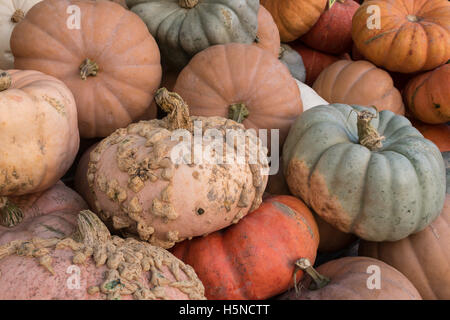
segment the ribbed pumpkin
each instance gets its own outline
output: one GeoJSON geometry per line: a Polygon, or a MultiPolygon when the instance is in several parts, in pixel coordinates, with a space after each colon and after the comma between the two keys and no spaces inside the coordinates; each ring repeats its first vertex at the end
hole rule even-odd
{"type": "Polygon", "coordinates": [[[280,45],[280,37],[277,26],[274,21],[270,13],[260,4],[258,15],[258,26],[256,38],[255,45],[272,53],[275,57],[279,57],[280,45]]]}
{"type": "Polygon", "coordinates": [[[326,106],[318,106],[304,112],[293,125],[283,148],[283,162],[287,182],[292,193],[299,197],[327,222],[343,232],[355,234],[361,238],[371,241],[396,241],[422,230],[436,218],[442,210],[445,197],[445,168],[441,153],[437,147],[418,132],[405,117],[386,111],[376,113],[374,109],[340,104],[334,104],[326,106]]]}
{"type": "Polygon", "coordinates": [[[353,17],[352,36],[358,50],[370,61],[391,71],[396,71],[404,73],[411,73],[419,71],[431,70],[447,62],[450,58],[450,2],[442,0],[371,0],[363,3],[353,17]],[[370,6],[377,6],[380,16],[376,16],[372,10],[368,10],[370,6]],[[377,17],[380,25],[376,25],[377,17]]]}
{"type": "Polygon", "coordinates": [[[65,84],[55,78],[37,71],[28,71],[11,70],[0,73],[0,196],[16,196],[46,190],[55,184],[66,172],[70,167],[76,156],[79,145],[79,136],[77,122],[77,112],[74,97],[65,84]]]}
{"type": "MultiPolygon", "coordinates": [[[[182,71],[179,76],[173,89],[186,100],[192,115],[201,116],[218,116],[232,119],[243,124],[246,128],[257,129],[279,129],[280,145],[283,143],[291,124],[302,111],[302,103],[300,93],[295,80],[291,75],[287,67],[267,51],[250,45],[234,43],[230,44],[213,46],[196,55],[182,71]]],[[[269,146],[271,141],[269,136],[268,141],[269,146]]]]}
{"type": "Polygon", "coordinates": [[[415,77],[409,81],[404,90],[403,95],[407,106],[414,117],[426,123],[433,124],[442,124],[450,121],[450,64],[446,64],[434,70],[424,73],[415,77]]]}
{"type": "Polygon", "coordinates": [[[205,294],[208,299],[230,300],[235,299],[266,299],[283,292],[292,286],[294,273],[297,279],[301,279],[302,271],[296,273],[295,262],[300,257],[308,257],[311,261],[315,260],[319,238],[317,226],[311,213],[303,202],[291,196],[277,196],[266,199],[259,208],[248,215],[237,224],[204,237],[182,242],[172,249],[172,253],[187,264],[193,267],[205,287],[205,294]]]}
{"type": "Polygon", "coordinates": [[[147,25],[150,32],[158,42],[164,64],[180,69],[184,67],[195,54],[213,45],[234,42],[250,44],[255,41],[257,33],[259,4],[259,0],[126,0],[128,7],[142,18],[147,25]]]}
{"type": "Polygon", "coordinates": [[[305,82],[306,78],[306,70],[301,56],[298,52],[294,50],[288,45],[283,43],[279,49],[279,53],[278,57],[281,62],[287,66],[293,77],[297,80],[301,82],[305,82]]]}
{"type": "Polygon", "coordinates": [[[352,0],[336,0],[330,9],[329,4],[326,9],[322,14],[318,20],[310,30],[306,34],[301,37],[301,40],[311,48],[332,54],[340,54],[349,51],[352,45],[352,18],[354,14],[359,7],[359,4],[352,0]]]}
{"type": "Polygon", "coordinates": [[[400,92],[394,86],[392,79],[388,73],[367,61],[362,61],[341,60],[334,63],[323,70],[314,83],[313,88],[320,96],[331,103],[337,103],[352,104],[364,106],[375,106],[379,111],[384,110],[389,110],[397,114],[403,115],[405,112],[404,106],[400,92]]]}
{"type": "Polygon", "coordinates": [[[435,143],[441,152],[450,152],[450,124],[446,124],[432,125],[426,124],[414,119],[410,119],[414,127],[420,131],[424,136],[426,138],[430,140],[435,143]]]}
{"type": "Polygon", "coordinates": [[[281,41],[286,42],[293,41],[310,30],[312,26],[316,23],[326,6],[327,0],[261,0],[261,4],[271,13],[279,29],[281,41]]]}
{"type": "Polygon", "coordinates": [[[14,29],[11,39],[11,48],[15,58],[15,68],[37,70],[53,76],[63,81],[71,90],[75,98],[78,109],[80,134],[82,138],[103,137],[108,135],[118,128],[124,127],[143,114],[150,105],[154,93],[161,81],[161,70],[159,50],[155,41],[140,18],[116,3],[104,1],[58,0],[50,0],[41,2],[32,8],[22,22],[14,29]],[[79,7],[80,28],[76,27],[77,13],[67,14],[70,5],[79,7]]]}
{"type": "Polygon", "coordinates": [[[362,256],[369,256],[383,261],[392,266],[404,274],[416,287],[424,299],[450,300],[450,252],[449,248],[450,240],[450,194],[447,194],[444,208],[440,216],[425,229],[418,233],[396,242],[383,242],[379,243],[361,241],[359,248],[359,254],[362,256]]]}
{"type": "Polygon", "coordinates": [[[303,279],[300,285],[300,291],[298,295],[293,289],[278,298],[282,300],[422,300],[420,294],[411,282],[400,272],[382,261],[366,257],[346,257],[335,260],[333,260],[319,266],[316,270],[312,268],[310,262],[303,260],[301,266],[309,273],[303,279]],[[369,288],[369,283],[374,285],[377,283],[369,278],[373,275],[376,276],[373,270],[378,270],[380,279],[380,288],[369,288]]]}

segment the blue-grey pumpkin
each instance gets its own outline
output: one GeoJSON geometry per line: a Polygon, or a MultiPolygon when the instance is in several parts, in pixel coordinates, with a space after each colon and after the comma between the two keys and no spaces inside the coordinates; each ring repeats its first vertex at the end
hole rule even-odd
{"type": "Polygon", "coordinates": [[[292,49],[289,45],[282,43],[280,49],[279,59],[282,63],[286,65],[294,78],[304,83],[306,79],[306,70],[301,55],[296,51],[292,49]]]}

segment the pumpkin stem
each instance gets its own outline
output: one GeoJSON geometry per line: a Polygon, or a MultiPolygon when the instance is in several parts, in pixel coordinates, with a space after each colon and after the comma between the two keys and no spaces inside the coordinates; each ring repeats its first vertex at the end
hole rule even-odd
{"type": "Polygon", "coordinates": [[[300,269],[305,272],[312,278],[314,282],[310,284],[309,290],[317,290],[322,288],[326,286],[331,280],[317,272],[312,266],[311,262],[306,258],[301,258],[295,262],[296,268],[294,275],[295,289],[298,295],[298,291],[295,276],[297,269],[300,269]]]}
{"type": "Polygon", "coordinates": [[[286,50],[284,47],[280,46],[279,52],[278,59],[281,59],[283,57],[284,53],[286,50]]]}
{"type": "Polygon", "coordinates": [[[168,113],[165,119],[168,123],[169,130],[185,129],[192,132],[193,128],[192,120],[189,115],[189,110],[188,106],[184,100],[182,99],[180,95],[174,92],[170,92],[165,88],[161,88],[157,90],[155,96],[155,100],[159,107],[164,111],[168,113]]]}
{"type": "Polygon", "coordinates": [[[249,116],[249,112],[244,103],[238,103],[237,104],[233,104],[229,106],[228,118],[233,120],[239,123],[241,123],[249,116]]]}
{"type": "Polygon", "coordinates": [[[7,197],[0,197],[0,225],[5,226],[3,227],[11,228],[19,224],[23,219],[24,218],[22,210],[8,199],[7,197]]]}
{"type": "Polygon", "coordinates": [[[415,15],[407,15],[406,17],[409,22],[418,22],[420,20],[419,17],[418,17],[415,15]]]}
{"type": "Polygon", "coordinates": [[[111,236],[110,232],[105,225],[98,216],[89,210],[84,210],[79,212],[78,219],[78,229],[77,233],[73,236],[75,240],[85,244],[86,245],[92,247],[100,243],[106,243],[110,240],[111,236]]]}
{"type": "Polygon", "coordinates": [[[91,61],[88,57],[87,59],[83,61],[79,68],[80,70],[80,75],[82,80],[86,80],[88,76],[96,76],[99,69],[98,65],[92,60],[91,61]]]}
{"type": "Polygon", "coordinates": [[[195,7],[198,3],[198,0],[179,0],[179,6],[186,9],[191,9],[195,7]]]}
{"type": "Polygon", "coordinates": [[[5,71],[0,73],[0,92],[3,91],[4,91],[10,88],[12,83],[12,79],[9,73],[5,71]]]}
{"type": "Polygon", "coordinates": [[[382,146],[382,141],[386,138],[380,135],[376,129],[370,123],[372,119],[376,117],[373,113],[367,110],[365,110],[357,113],[357,125],[359,141],[360,144],[368,148],[369,150],[374,151],[380,149],[382,146]]]}
{"type": "Polygon", "coordinates": [[[20,10],[22,9],[17,9],[14,13],[11,18],[11,21],[14,23],[18,23],[22,21],[24,19],[25,15],[24,11],[20,10]]]}

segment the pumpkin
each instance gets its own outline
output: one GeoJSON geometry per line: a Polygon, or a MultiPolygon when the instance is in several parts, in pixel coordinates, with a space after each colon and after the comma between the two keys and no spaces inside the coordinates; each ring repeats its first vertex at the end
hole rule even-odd
{"type": "Polygon", "coordinates": [[[297,41],[290,44],[292,48],[300,54],[302,58],[304,65],[306,69],[306,80],[303,82],[309,86],[312,86],[314,82],[322,71],[324,69],[328,66],[339,60],[338,58],[332,55],[327,54],[311,49],[305,46],[298,41],[297,41]]]}
{"type": "MultiPolygon", "coordinates": [[[[303,109],[300,92],[287,67],[275,57],[266,51],[251,45],[233,43],[231,44],[213,46],[196,55],[180,73],[174,87],[174,91],[181,95],[189,105],[191,114],[198,116],[214,116],[227,117],[242,124],[248,129],[279,129],[279,140],[281,146],[287,134],[290,126],[303,109]]],[[[271,137],[268,133],[268,147],[270,151],[271,137]]]]}
{"type": "Polygon", "coordinates": [[[301,288],[297,294],[293,289],[278,298],[282,300],[422,300],[421,296],[414,286],[402,273],[385,263],[376,259],[365,257],[345,257],[339,259],[330,261],[314,269],[308,259],[302,259],[299,264],[301,269],[308,273],[300,284],[301,288]],[[369,279],[379,274],[379,288],[376,287],[378,281],[369,279]]]}
{"type": "Polygon", "coordinates": [[[17,196],[46,190],[57,182],[68,170],[75,158],[79,145],[79,136],[77,124],[77,110],[73,95],[64,83],[52,77],[36,71],[28,71],[11,70],[0,73],[0,196],[17,196]]]}
{"type": "Polygon", "coordinates": [[[332,54],[341,54],[350,50],[352,45],[352,18],[354,14],[359,7],[359,4],[352,0],[337,0],[330,8],[329,4],[328,7],[322,14],[318,20],[314,25],[301,39],[305,44],[314,49],[332,54]]]}
{"type": "Polygon", "coordinates": [[[342,232],[354,234],[365,240],[374,241],[396,241],[422,230],[440,214],[444,204],[446,186],[444,161],[438,148],[418,132],[405,117],[386,111],[375,112],[372,108],[339,104],[331,104],[327,106],[318,106],[304,112],[293,125],[283,148],[283,164],[288,185],[292,194],[301,198],[324,220],[342,232]]]}
{"type": "Polygon", "coordinates": [[[312,26],[316,23],[326,6],[327,0],[286,0],[282,1],[276,0],[260,0],[261,4],[271,13],[279,29],[280,37],[282,42],[288,42],[296,39],[310,30],[312,26]]]}
{"type": "Polygon", "coordinates": [[[295,270],[295,262],[300,257],[307,256],[309,260],[314,261],[319,240],[318,230],[312,214],[303,202],[291,196],[277,196],[266,199],[259,208],[248,215],[237,224],[204,237],[182,242],[172,249],[172,253],[187,264],[193,267],[205,287],[205,294],[208,299],[228,300],[245,299],[266,299],[283,292],[292,286],[294,274],[298,280],[304,274],[295,270]]]}
{"type": "Polygon", "coordinates": [[[25,1],[7,0],[0,0],[0,69],[6,70],[14,68],[14,58],[11,52],[10,45],[10,40],[12,31],[17,24],[22,20],[29,9],[42,0],[29,0],[25,1]]]}
{"type": "Polygon", "coordinates": [[[431,125],[423,123],[415,119],[410,119],[414,127],[420,131],[425,138],[431,140],[438,147],[441,152],[450,152],[450,124],[445,124],[431,125]]]}
{"type": "Polygon", "coordinates": [[[274,21],[270,13],[260,4],[258,15],[258,26],[255,44],[258,47],[267,50],[272,53],[275,57],[279,57],[280,45],[280,38],[277,26],[274,21]]]}
{"type": "Polygon", "coordinates": [[[447,194],[444,209],[438,218],[422,231],[399,241],[393,242],[383,242],[379,243],[362,241],[359,248],[359,255],[379,259],[397,269],[411,281],[424,299],[450,300],[450,254],[448,247],[450,240],[450,194],[447,194]]]}
{"type": "Polygon", "coordinates": [[[282,63],[286,65],[291,73],[292,76],[297,80],[301,82],[305,82],[306,78],[306,71],[301,55],[290,47],[289,45],[285,44],[281,44],[279,51],[279,59],[282,63]]]}
{"type": "Polygon", "coordinates": [[[23,240],[19,236],[13,241],[0,245],[0,270],[2,277],[0,284],[0,300],[44,300],[55,299],[59,300],[136,299],[154,300],[159,299],[204,299],[204,288],[192,268],[186,265],[165,250],[134,239],[124,239],[111,235],[106,227],[95,214],[86,210],[78,215],[78,227],[72,228],[73,235],[62,239],[41,237],[23,240]]]}
{"type": "Polygon", "coordinates": [[[41,237],[42,238],[62,238],[69,235],[73,230],[76,224],[76,218],[80,210],[87,209],[87,205],[80,196],[71,189],[65,186],[62,182],[59,182],[47,190],[31,194],[9,198],[7,202],[0,211],[0,245],[19,239],[24,240],[41,237]]]}
{"type": "Polygon", "coordinates": [[[319,105],[328,105],[329,103],[325,100],[310,87],[303,83],[297,80],[296,81],[296,82],[301,92],[301,95],[303,107],[305,111],[319,105]]]}
{"type": "Polygon", "coordinates": [[[210,140],[206,138],[197,143],[199,133],[204,134],[234,130],[238,134],[244,135],[244,126],[233,121],[218,117],[190,117],[187,105],[178,94],[169,92],[163,88],[158,90],[155,98],[159,106],[169,114],[166,118],[159,120],[142,121],[119,130],[100,142],[91,153],[87,173],[83,174],[87,179],[94,203],[86,198],[102,219],[114,228],[128,234],[138,235],[140,239],[165,248],[171,248],[175,243],[191,237],[203,235],[223,228],[238,221],[249,212],[260,205],[267,182],[267,149],[261,148],[255,149],[260,143],[254,132],[246,132],[249,143],[243,143],[244,150],[237,148],[239,142],[228,140],[226,134],[210,140]],[[226,142],[230,147],[224,157],[228,157],[229,153],[242,150],[243,158],[236,161],[211,155],[217,149],[211,144],[218,141],[226,142]],[[186,137],[183,143],[177,142],[180,129],[186,137]],[[194,152],[179,154],[185,146],[194,152]],[[191,145],[194,127],[197,133],[193,146],[191,145]],[[203,147],[204,152],[200,155],[197,147],[203,147]],[[259,156],[259,161],[254,158],[250,156],[259,156]]]}
{"type": "Polygon", "coordinates": [[[426,123],[433,124],[440,124],[450,122],[450,64],[446,64],[434,70],[424,73],[415,77],[408,82],[403,92],[405,103],[414,117],[426,123]]]}
{"type": "Polygon", "coordinates": [[[379,110],[389,110],[397,114],[403,115],[405,112],[404,106],[400,92],[394,87],[393,80],[387,72],[379,68],[367,61],[362,61],[340,60],[325,68],[320,74],[312,87],[320,96],[331,103],[337,103],[352,104],[366,106],[374,106],[379,110]]]}
{"type": "Polygon", "coordinates": [[[352,21],[352,37],[357,48],[368,60],[391,71],[395,71],[403,73],[431,70],[447,62],[450,58],[450,3],[445,0],[373,0],[364,2],[356,12],[352,21]],[[380,15],[375,15],[374,11],[368,8],[372,6],[377,6],[380,15]],[[377,26],[377,19],[380,25],[377,26]]]}
{"type": "Polygon", "coordinates": [[[347,233],[342,232],[323,220],[319,215],[315,214],[314,217],[318,226],[320,238],[320,244],[319,242],[318,252],[323,253],[330,253],[337,252],[344,249],[348,247],[358,239],[353,234],[347,233]]]}
{"type": "Polygon", "coordinates": [[[82,138],[103,137],[109,135],[116,129],[124,127],[143,114],[150,104],[154,93],[161,81],[161,70],[159,50],[156,43],[139,17],[115,3],[107,1],[55,0],[42,1],[32,8],[22,22],[15,28],[11,37],[11,46],[15,59],[15,68],[37,70],[53,76],[63,81],[73,93],[78,109],[80,134],[82,138]],[[80,10],[80,29],[76,27],[76,12],[69,16],[66,12],[70,5],[78,6],[80,10]]]}
{"type": "Polygon", "coordinates": [[[257,33],[259,4],[259,0],[135,0],[126,0],[128,7],[142,18],[147,25],[148,29],[158,42],[164,64],[181,70],[195,54],[213,45],[234,42],[251,44],[255,41],[257,33]]]}
{"type": "Polygon", "coordinates": [[[82,155],[79,160],[77,164],[74,180],[74,188],[78,193],[89,205],[89,209],[94,210],[96,209],[94,203],[95,203],[95,199],[94,195],[89,188],[87,177],[87,173],[90,159],[90,155],[93,150],[97,147],[98,143],[95,143],[88,148],[82,155]]]}

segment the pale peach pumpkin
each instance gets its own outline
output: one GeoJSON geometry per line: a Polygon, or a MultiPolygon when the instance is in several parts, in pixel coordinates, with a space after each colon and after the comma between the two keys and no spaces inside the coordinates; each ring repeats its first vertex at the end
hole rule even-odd
{"type": "Polygon", "coordinates": [[[255,41],[255,45],[270,52],[275,56],[278,57],[280,50],[280,37],[277,26],[274,21],[271,14],[260,4],[258,15],[258,25],[257,38],[255,41]]]}

